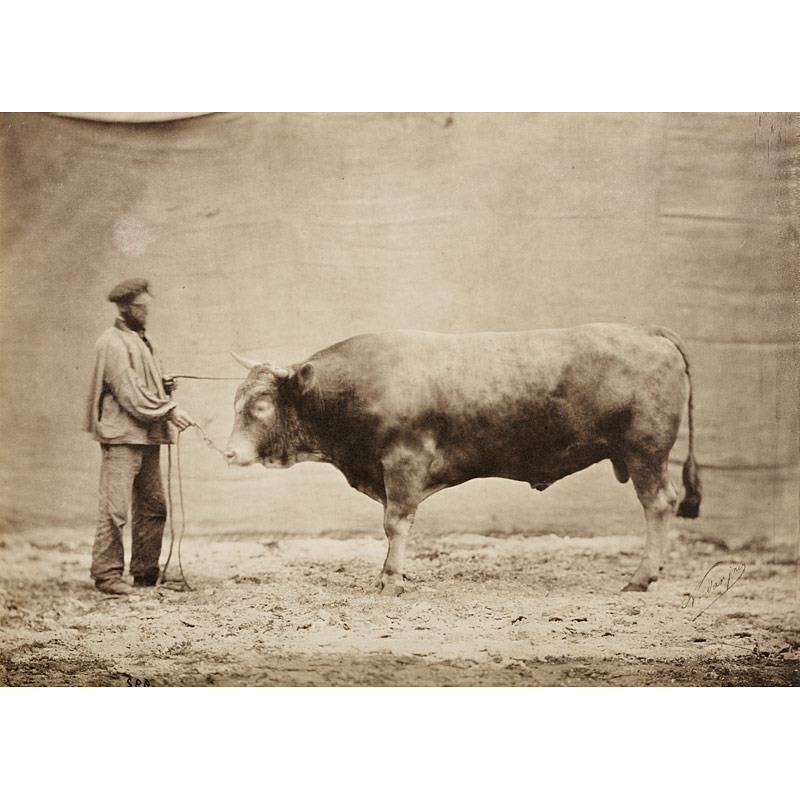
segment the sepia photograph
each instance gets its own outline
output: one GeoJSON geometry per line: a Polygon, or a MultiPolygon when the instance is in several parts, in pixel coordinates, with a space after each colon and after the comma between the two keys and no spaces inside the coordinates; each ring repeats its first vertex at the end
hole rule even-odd
{"type": "Polygon", "coordinates": [[[800,115],[786,112],[369,112],[7,112],[0,114],[0,470],[0,687],[796,687],[800,685],[798,252],[800,115]]]}

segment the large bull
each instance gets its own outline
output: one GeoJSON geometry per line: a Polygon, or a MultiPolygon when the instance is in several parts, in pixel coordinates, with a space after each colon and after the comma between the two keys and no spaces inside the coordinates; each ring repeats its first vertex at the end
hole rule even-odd
{"type": "Polygon", "coordinates": [[[688,455],[683,468],[684,495],[676,514],[696,518],[700,503],[700,484],[693,452],[692,390],[685,345],[672,330],[600,323],[567,329],[455,335],[408,331],[360,335],[320,351],[306,361],[285,367],[235,358],[251,370],[235,395],[235,421],[225,455],[230,464],[286,468],[300,461],[320,461],[336,465],[353,487],[383,504],[388,551],[379,582],[382,593],[396,595],[403,591],[405,543],[419,504],[435,492],[480,477],[501,477],[527,482],[542,491],[557,480],[608,458],[622,483],[631,478],[647,519],[644,557],[624,590],[645,591],[662,569],[667,528],[678,501],[668,475],[667,464],[688,401],[688,455]]]}

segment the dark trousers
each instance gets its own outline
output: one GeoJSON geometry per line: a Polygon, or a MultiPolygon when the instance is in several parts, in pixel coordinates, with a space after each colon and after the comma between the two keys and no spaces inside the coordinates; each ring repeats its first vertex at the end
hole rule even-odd
{"type": "Polygon", "coordinates": [[[102,461],[100,477],[98,525],[92,555],[91,577],[96,580],[121,575],[124,568],[124,553],[122,532],[130,511],[132,519],[132,544],[130,572],[135,577],[158,570],[162,541],[166,518],[166,506],[160,466],[160,447],[156,445],[120,445],[102,445],[102,461]]]}

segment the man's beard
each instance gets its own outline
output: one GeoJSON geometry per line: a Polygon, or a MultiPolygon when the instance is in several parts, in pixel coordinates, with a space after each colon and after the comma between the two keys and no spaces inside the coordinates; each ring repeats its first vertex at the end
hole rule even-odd
{"type": "Polygon", "coordinates": [[[145,332],[145,325],[131,314],[125,310],[121,310],[121,316],[126,325],[132,330],[138,332],[145,332]]]}

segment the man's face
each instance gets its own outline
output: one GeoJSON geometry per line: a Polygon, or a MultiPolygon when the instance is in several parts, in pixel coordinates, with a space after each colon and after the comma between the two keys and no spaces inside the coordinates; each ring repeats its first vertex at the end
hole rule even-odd
{"type": "Polygon", "coordinates": [[[120,311],[123,318],[128,326],[136,330],[144,330],[146,326],[150,304],[152,299],[146,292],[137,296],[130,302],[126,304],[120,305],[120,311]]]}

